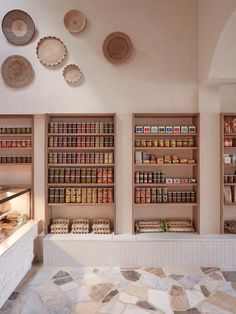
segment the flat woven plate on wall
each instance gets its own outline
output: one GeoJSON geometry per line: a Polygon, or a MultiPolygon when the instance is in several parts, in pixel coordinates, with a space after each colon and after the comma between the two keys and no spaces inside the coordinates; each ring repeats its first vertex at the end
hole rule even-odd
{"type": "Polygon", "coordinates": [[[59,38],[58,38],[50,36],[42,38],[39,42],[37,46],[36,51],[38,58],[42,64],[50,67],[53,66],[59,65],[65,59],[67,52],[66,46],[64,44],[59,38]]]}
{"type": "Polygon", "coordinates": [[[7,58],[3,63],[1,69],[2,76],[5,83],[9,86],[15,88],[19,88],[23,87],[27,85],[32,81],[34,76],[34,72],[30,62],[24,57],[22,56],[16,55],[12,55],[7,58]]]}
{"type": "Polygon", "coordinates": [[[2,21],[2,29],[4,34],[8,41],[16,45],[24,45],[30,42],[34,35],[35,31],[35,26],[33,21],[31,17],[25,12],[21,10],[12,10],[7,13],[4,17],[2,21]]]}
{"type": "Polygon", "coordinates": [[[127,60],[130,56],[133,48],[131,40],[127,34],[120,32],[114,32],[107,36],[103,44],[103,51],[106,58],[111,62],[116,64],[121,63],[127,60]]]}
{"type": "Polygon", "coordinates": [[[68,64],[64,69],[63,74],[65,81],[69,83],[69,84],[73,84],[78,83],[82,76],[82,73],[80,69],[77,65],[73,64],[68,64]]]}
{"type": "Polygon", "coordinates": [[[72,33],[78,33],[82,31],[85,28],[86,24],[86,18],[84,14],[81,11],[77,10],[72,10],[68,12],[67,12],[64,17],[64,24],[67,29],[72,33]]]}

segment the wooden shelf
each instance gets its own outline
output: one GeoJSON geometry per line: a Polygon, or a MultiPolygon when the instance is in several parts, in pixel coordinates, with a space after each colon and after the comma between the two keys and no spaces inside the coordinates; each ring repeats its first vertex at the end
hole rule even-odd
{"type": "Polygon", "coordinates": [[[114,203],[48,203],[48,206],[95,206],[93,207],[100,206],[113,206],[116,204],[114,203]]]}
{"type": "Polygon", "coordinates": [[[116,134],[112,133],[48,133],[48,136],[77,136],[75,137],[82,136],[113,136],[116,134]]]}
{"type": "MultiPolygon", "coordinates": [[[[236,163],[232,163],[228,164],[224,163],[224,154],[228,153],[232,154],[236,152],[236,147],[226,147],[224,146],[224,142],[225,138],[236,138],[236,133],[225,133],[224,130],[224,123],[225,119],[230,118],[236,118],[236,113],[221,113],[220,120],[220,153],[221,151],[220,157],[221,163],[220,172],[221,176],[220,181],[220,191],[221,189],[220,196],[220,221],[221,233],[227,233],[224,228],[224,223],[227,218],[227,216],[225,213],[226,208],[232,207],[236,206],[236,202],[229,203],[225,202],[225,198],[224,191],[225,187],[236,187],[236,183],[224,183],[224,175],[231,174],[236,170],[236,163]]],[[[236,212],[235,215],[230,218],[235,219],[236,219],[236,212]]],[[[231,189],[234,190],[233,188],[231,189]]]]}
{"type": "Polygon", "coordinates": [[[70,151],[99,151],[97,150],[103,151],[114,150],[114,147],[48,147],[49,152],[50,151],[52,150],[59,151],[57,150],[70,151]]]}
{"type": "Polygon", "coordinates": [[[6,127],[14,128],[25,128],[24,130],[25,132],[30,129],[31,133],[4,133],[0,133],[0,141],[14,142],[15,141],[27,141],[28,145],[30,140],[30,147],[0,147],[0,151],[2,155],[9,157],[15,157],[24,155],[23,157],[27,156],[32,158],[30,162],[0,162],[1,174],[1,180],[0,185],[14,188],[16,187],[23,188],[27,187],[30,191],[29,204],[29,219],[34,219],[34,115],[30,114],[8,114],[6,115],[0,115],[0,127],[2,128],[6,127]]]}
{"type": "Polygon", "coordinates": [[[101,184],[99,183],[48,183],[48,187],[92,187],[90,188],[97,187],[95,188],[104,187],[114,187],[114,183],[101,184]]]}
{"type": "Polygon", "coordinates": [[[155,134],[140,134],[134,133],[135,138],[136,136],[139,137],[179,137],[194,136],[198,136],[198,133],[188,134],[190,133],[184,134],[158,134],[159,133],[155,134]]]}
{"type": "MultiPolygon", "coordinates": [[[[63,212],[63,207],[86,207],[81,211],[85,211],[84,216],[88,211],[88,216],[92,216],[95,218],[104,217],[105,213],[108,213],[106,217],[111,219],[115,230],[116,223],[115,219],[116,215],[116,175],[115,162],[109,164],[101,163],[97,164],[93,163],[92,164],[80,163],[48,163],[48,152],[71,153],[73,152],[78,153],[112,153],[115,161],[116,159],[115,155],[116,153],[116,114],[113,113],[109,114],[71,114],[62,113],[60,114],[46,114],[46,126],[51,122],[74,122],[78,123],[95,122],[113,122],[114,126],[114,133],[108,133],[103,132],[95,133],[68,133],[54,133],[50,132],[47,126],[45,130],[45,160],[46,164],[45,169],[45,209],[46,207],[45,219],[46,223],[45,230],[48,230],[48,226],[50,223],[51,218],[57,217],[56,208],[61,206],[60,213],[60,217],[67,217],[69,208],[63,212]],[[49,183],[49,175],[48,170],[54,168],[94,168],[112,168],[114,177],[114,183],[49,183]],[[49,189],[52,188],[113,188],[113,203],[48,203],[49,199],[49,189]],[[114,141],[114,146],[110,147],[49,147],[49,137],[54,137],[59,137],[76,139],[83,137],[111,137],[114,141]]],[[[70,215],[77,213],[71,210],[70,215]]],[[[55,201],[55,199],[51,197],[50,201],[55,201]]]]}
{"type": "Polygon", "coordinates": [[[10,165],[16,166],[20,166],[18,165],[25,166],[29,166],[27,165],[31,166],[33,164],[31,163],[0,163],[0,166],[12,166],[10,165]]]}
{"type": "Polygon", "coordinates": [[[57,167],[66,168],[77,167],[81,168],[86,167],[102,167],[106,168],[110,167],[114,167],[114,163],[110,164],[48,164],[48,167],[57,167]]]}
{"type": "Polygon", "coordinates": [[[164,207],[168,207],[172,206],[170,207],[183,206],[181,207],[186,206],[198,206],[198,203],[146,203],[142,204],[138,203],[134,203],[134,205],[139,207],[152,206],[164,207]]]}
{"type": "Polygon", "coordinates": [[[190,150],[190,151],[194,150],[198,150],[198,147],[134,147],[134,150],[190,150]]]}
{"type": "Polygon", "coordinates": [[[224,164],[225,167],[235,167],[236,165],[236,163],[233,163],[229,164],[224,164]]]}
{"type": "Polygon", "coordinates": [[[133,132],[132,136],[133,140],[133,157],[137,151],[138,152],[143,151],[151,154],[172,155],[178,154],[180,156],[182,152],[184,158],[189,159],[194,159],[196,163],[151,163],[147,164],[143,163],[139,164],[135,164],[135,157],[134,156],[132,161],[133,179],[132,189],[133,191],[133,209],[132,213],[133,225],[133,234],[135,234],[135,220],[138,219],[163,218],[163,213],[168,207],[174,218],[182,217],[183,216],[181,208],[190,209],[191,217],[196,232],[200,233],[200,171],[199,167],[200,157],[200,115],[197,113],[134,113],[132,128],[133,132]],[[192,203],[155,203],[135,204],[135,192],[137,187],[148,188],[168,188],[169,191],[180,189],[180,191],[185,189],[196,193],[196,202],[192,203]],[[189,177],[189,173],[198,181],[195,183],[182,183],[177,184],[171,183],[135,183],[136,174],[134,173],[145,171],[150,172],[155,170],[164,170],[165,176],[170,178],[189,177]],[[135,126],[139,126],[137,125],[144,126],[154,125],[171,126],[178,125],[182,126],[187,125],[196,125],[196,133],[190,133],[170,134],[166,133],[162,134],[157,133],[153,134],[149,133],[145,133],[139,134],[135,133],[135,126]],[[179,139],[184,140],[184,137],[188,139],[193,138],[195,147],[162,147],[156,146],[146,147],[136,147],[136,140],[148,139],[152,140],[156,139],[169,140],[179,139]],[[148,211],[142,210],[149,207],[148,211]]]}
{"type": "Polygon", "coordinates": [[[173,184],[159,183],[144,183],[140,184],[136,183],[133,185],[136,187],[187,187],[198,186],[198,184],[196,183],[177,184],[173,184]]]}
{"type": "Polygon", "coordinates": [[[9,147],[4,148],[6,147],[0,147],[0,150],[11,150],[9,151],[16,150],[32,150],[32,146],[31,148],[23,147],[25,148],[20,147],[22,148],[16,147],[15,148],[9,147]]]}
{"type": "Polygon", "coordinates": [[[6,138],[4,137],[9,137],[11,138],[14,137],[12,138],[17,137],[22,137],[23,138],[28,137],[32,137],[32,134],[2,134],[1,132],[0,137],[1,138],[2,137],[6,138]]]}
{"type": "Polygon", "coordinates": [[[197,163],[189,164],[191,163],[181,163],[183,164],[178,163],[174,164],[172,163],[168,164],[168,163],[159,164],[155,163],[156,164],[134,164],[134,167],[163,167],[161,166],[168,167],[182,167],[186,166],[191,167],[196,167],[197,165],[197,163]]]}

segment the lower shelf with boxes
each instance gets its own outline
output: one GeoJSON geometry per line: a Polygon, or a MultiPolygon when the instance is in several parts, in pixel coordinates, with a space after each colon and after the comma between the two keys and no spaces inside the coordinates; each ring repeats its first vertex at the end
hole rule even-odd
{"type": "Polygon", "coordinates": [[[110,234],[112,231],[112,227],[111,220],[108,218],[96,218],[91,220],[87,218],[73,218],[71,223],[69,218],[55,218],[51,220],[50,231],[53,234],[66,234],[70,233],[75,234],[87,234],[91,232],[95,234],[110,234]]]}
{"type": "Polygon", "coordinates": [[[195,232],[193,225],[191,220],[187,218],[177,219],[179,218],[173,218],[171,219],[162,219],[142,220],[136,220],[135,223],[135,228],[137,233],[149,233],[168,232],[195,232]]]}
{"type": "Polygon", "coordinates": [[[54,203],[80,203],[84,204],[91,203],[95,204],[100,203],[113,203],[114,201],[114,189],[112,188],[49,188],[49,204],[54,203]]]}

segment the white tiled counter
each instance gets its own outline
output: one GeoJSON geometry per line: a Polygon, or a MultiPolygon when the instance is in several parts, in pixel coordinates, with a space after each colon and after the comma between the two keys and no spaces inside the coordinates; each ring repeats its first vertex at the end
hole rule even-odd
{"type": "Polygon", "coordinates": [[[92,235],[94,234],[82,235],[69,234],[61,235],[47,235],[43,241],[43,245],[44,265],[49,266],[109,266],[132,267],[154,267],[169,266],[190,267],[213,266],[232,268],[236,268],[236,235],[227,234],[225,235],[206,235],[175,233],[163,233],[164,234],[110,235],[92,235]]]}
{"type": "Polygon", "coordinates": [[[21,227],[14,233],[0,244],[0,309],[2,306],[20,282],[28,271],[30,270],[33,258],[34,240],[37,236],[38,232],[38,223],[31,220],[21,227]]]}

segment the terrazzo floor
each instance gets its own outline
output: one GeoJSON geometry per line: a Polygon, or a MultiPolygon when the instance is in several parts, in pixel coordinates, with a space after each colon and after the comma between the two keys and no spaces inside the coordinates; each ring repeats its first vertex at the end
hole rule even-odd
{"type": "Polygon", "coordinates": [[[168,314],[177,313],[181,314],[186,313],[196,314],[200,313],[209,314],[223,314],[236,313],[236,271],[223,270],[218,268],[185,269],[181,268],[148,268],[130,269],[91,267],[50,268],[38,265],[33,267],[0,310],[0,314],[69,314],[73,313],[78,314],[145,314],[149,313],[168,314]]]}

